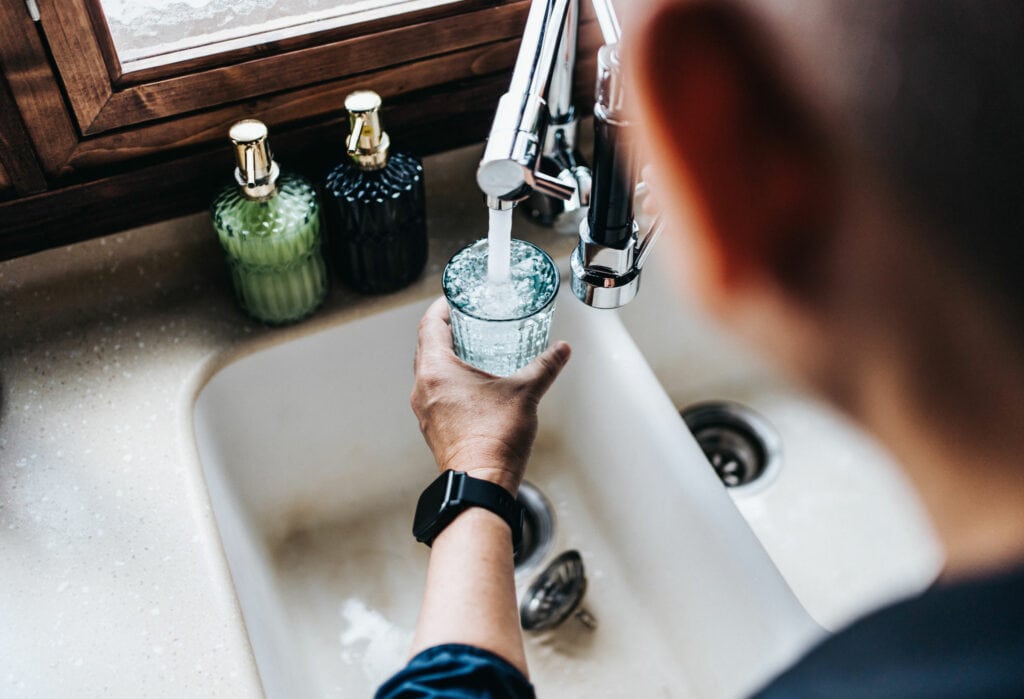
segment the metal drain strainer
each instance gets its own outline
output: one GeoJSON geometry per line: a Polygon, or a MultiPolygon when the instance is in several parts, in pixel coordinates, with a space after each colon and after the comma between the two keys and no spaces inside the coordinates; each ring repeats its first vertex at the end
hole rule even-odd
{"type": "Polygon", "coordinates": [[[749,485],[773,475],[777,471],[780,441],[777,434],[768,422],[757,413],[743,405],[727,402],[707,402],[690,406],[679,412],[724,486],[731,488],[749,485]]]}
{"type": "Polygon", "coordinates": [[[597,622],[588,612],[578,609],[586,591],[587,583],[582,558],[577,550],[568,550],[556,557],[548,567],[542,572],[529,588],[520,607],[521,626],[526,631],[542,631],[558,626],[575,613],[582,623],[593,629],[597,622]]]}

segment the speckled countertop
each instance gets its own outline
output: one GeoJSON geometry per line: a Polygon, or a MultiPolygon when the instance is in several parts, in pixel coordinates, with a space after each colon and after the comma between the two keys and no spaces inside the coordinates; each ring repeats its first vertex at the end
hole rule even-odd
{"type": "MultiPolygon", "coordinates": [[[[0,264],[0,697],[260,696],[260,683],[212,515],[192,434],[192,409],[197,392],[217,369],[241,354],[439,292],[439,272],[452,252],[486,232],[487,213],[472,176],[481,149],[473,146],[426,160],[430,258],[423,278],[405,291],[382,297],[358,296],[335,281],[324,308],[310,320],[289,328],[271,329],[246,319],[235,307],[219,247],[206,214],[194,215],[0,264]]],[[[554,255],[566,255],[574,243],[574,225],[566,220],[557,232],[533,227],[517,216],[515,235],[534,241],[554,255]]]]}

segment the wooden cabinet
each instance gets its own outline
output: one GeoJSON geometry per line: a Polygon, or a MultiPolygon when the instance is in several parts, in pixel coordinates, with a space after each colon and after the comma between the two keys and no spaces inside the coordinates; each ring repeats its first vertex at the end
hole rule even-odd
{"type": "MultiPolygon", "coordinates": [[[[529,4],[528,0],[467,0],[351,26],[297,36],[130,73],[123,73],[97,0],[38,0],[39,20],[34,22],[23,0],[0,0],[0,259],[5,258],[204,208],[215,190],[230,176],[231,156],[225,145],[227,128],[237,119],[256,115],[271,127],[273,144],[282,161],[315,177],[331,162],[339,159],[346,126],[341,103],[351,89],[374,88],[385,98],[385,121],[394,142],[423,155],[484,138],[498,98],[506,89],[529,4]]],[[[577,105],[585,112],[591,107],[599,32],[588,7],[583,16],[577,72],[577,105]]]]}

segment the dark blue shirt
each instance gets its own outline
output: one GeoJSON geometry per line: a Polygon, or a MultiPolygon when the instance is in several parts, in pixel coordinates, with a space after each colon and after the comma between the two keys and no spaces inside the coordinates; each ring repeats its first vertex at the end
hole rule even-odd
{"type": "Polygon", "coordinates": [[[988,578],[935,587],[916,598],[899,603],[865,617],[811,650],[804,658],[756,695],[757,699],[830,697],[971,698],[1024,697],[1024,568],[988,578]]]}
{"type": "MultiPolygon", "coordinates": [[[[988,578],[935,587],[916,598],[904,601],[869,615],[821,643],[797,663],[756,694],[757,699],[863,698],[894,697],[905,699],[1024,697],[1024,568],[988,578]]],[[[469,646],[447,645],[425,650],[379,690],[376,699],[534,699],[534,690],[525,677],[500,657],[469,646]]]]}

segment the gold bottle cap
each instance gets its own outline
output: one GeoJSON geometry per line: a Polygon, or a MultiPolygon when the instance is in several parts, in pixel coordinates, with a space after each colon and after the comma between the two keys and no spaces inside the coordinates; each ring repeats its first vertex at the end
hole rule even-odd
{"type": "Polygon", "coordinates": [[[350,134],[347,144],[347,153],[362,168],[368,170],[382,169],[386,166],[390,141],[388,134],[383,130],[380,117],[381,97],[375,92],[368,90],[361,90],[349,94],[345,100],[345,108],[349,112],[350,134]]]}
{"type": "Polygon", "coordinates": [[[255,119],[245,119],[232,125],[229,131],[229,137],[233,143],[237,166],[235,172],[235,178],[246,197],[254,199],[264,199],[275,193],[275,183],[279,174],[279,169],[273,158],[268,141],[268,129],[264,123],[255,119]]]}

